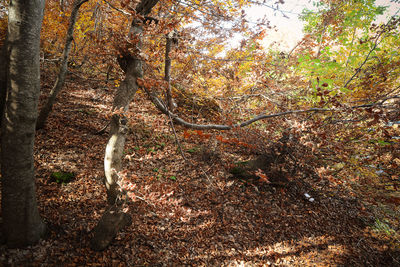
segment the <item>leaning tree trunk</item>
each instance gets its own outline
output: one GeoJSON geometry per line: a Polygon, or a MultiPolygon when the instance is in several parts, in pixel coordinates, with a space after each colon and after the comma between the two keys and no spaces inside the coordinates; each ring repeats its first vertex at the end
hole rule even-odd
{"type": "MultiPolygon", "coordinates": [[[[121,229],[130,224],[131,220],[130,216],[126,213],[122,211],[122,197],[120,197],[122,193],[118,184],[118,173],[121,169],[122,158],[126,137],[128,131],[127,120],[122,114],[114,114],[111,119],[110,124],[110,136],[106,148],[104,162],[105,180],[105,184],[107,192],[107,200],[109,207],[105,212],[94,230],[94,236],[91,242],[91,247],[95,250],[102,250],[107,247],[121,229]]],[[[122,110],[127,111],[129,104],[133,98],[138,88],[137,82],[137,78],[142,76],[142,63],[140,59],[135,58],[125,55],[124,60],[126,63],[126,76],[119,87],[114,99],[113,110],[122,110]]],[[[141,31],[141,27],[136,25],[132,25],[136,31],[141,31]]]]}
{"type": "Polygon", "coordinates": [[[11,0],[9,8],[8,37],[9,64],[8,71],[8,83],[7,97],[2,126],[2,140],[1,145],[2,199],[1,203],[3,223],[2,227],[3,237],[10,247],[19,247],[35,243],[42,237],[46,228],[39,214],[36,199],[33,152],[35,133],[35,127],[37,115],[38,99],[40,91],[40,76],[39,57],[40,33],[43,16],[44,0],[11,0]]]}
{"type": "Polygon", "coordinates": [[[62,60],[58,76],[54,85],[45,104],[41,109],[37,120],[36,129],[42,129],[44,126],[58,94],[61,90],[64,84],[66,75],[69,55],[71,48],[71,44],[73,40],[73,33],[79,10],[80,6],[89,0],[75,0],[71,14],[68,28],[67,33],[65,45],[62,56],[62,60]]]}
{"type": "MultiPolygon", "coordinates": [[[[138,88],[137,79],[143,76],[142,64],[142,60],[135,55],[125,54],[119,61],[122,68],[125,72],[125,78],[118,89],[113,102],[113,111],[118,111],[122,110],[124,112],[117,112],[112,116],[110,124],[110,136],[106,148],[104,162],[105,180],[105,184],[107,192],[107,199],[109,206],[94,229],[94,235],[91,244],[92,249],[97,250],[103,250],[110,244],[120,230],[131,223],[131,216],[123,211],[123,207],[125,196],[119,185],[119,173],[122,167],[122,159],[125,142],[128,131],[128,120],[123,114],[128,108],[138,88]]],[[[141,48],[142,22],[139,18],[134,18],[131,27],[130,35],[134,37],[138,42],[136,46],[138,55],[141,48]]],[[[147,15],[159,0],[142,0],[136,8],[136,12],[143,16],[147,15]]]]}

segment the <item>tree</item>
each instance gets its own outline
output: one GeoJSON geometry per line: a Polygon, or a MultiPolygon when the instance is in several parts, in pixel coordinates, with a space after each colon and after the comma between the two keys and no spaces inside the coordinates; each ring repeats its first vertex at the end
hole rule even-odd
{"type": "Polygon", "coordinates": [[[1,147],[2,197],[2,213],[3,221],[2,230],[5,241],[9,247],[19,247],[35,243],[45,234],[46,227],[38,211],[36,199],[33,151],[39,92],[40,92],[40,70],[39,62],[40,34],[45,0],[12,0],[9,6],[8,37],[7,43],[8,57],[8,65],[7,96],[3,118],[1,147]]]}
{"type": "Polygon", "coordinates": [[[76,0],[73,5],[73,8],[71,13],[67,35],[65,44],[62,56],[62,60],[57,79],[49,95],[48,99],[45,104],[42,108],[39,114],[36,128],[41,129],[44,127],[45,123],[55,101],[58,94],[61,90],[64,84],[67,72],[68,60],[72,42],[73,40],[73,33],[75,25],[78,15],[79,8],[89,0],[76,0]]]}
{"type": "MultiPolygon", "coordinates": [[[[163,13],[166,18],[159,29],[155,29],[158,19],[147,17],[160,0],[142,0],[137,4],[132,13],[133,18],[130,29],[129,37],[123,45],[119,44],[119,56],[118,61],[125,74],[125,78],[119,86],[115,95],[112,109],[113,113],[110,123],[110,136],[105,150],[104,165],[105,178],[104,182],[107,190],[108,209],[104,213],[98,224],[94,229],[94,236],[91,242],[92,249],[101,250],[106,248],[122,228],[130,224],[131,220],[130,215],[124,210],[124,205],[129,197],[122,178],[121,180],[123,155],[126,137],[129,131],[127,114],[129,105],[140,86],[147,91],[160,111],[168,115],[176,121],[188,127],[202,129],[232,129],[234,126],[224,125],[197,125],[188,123],[170,112],[172,105],[170,92],[171,60],[169,56],[174,36],[168,37],[165,50],[164,77],[156,77],[155,71],[149,74],[149,78],[143,79],[143,72],[142,65],[145,58],[156,58],[153,62],[146,61],[147,65],[156,64],[161,65],[158,55],[162,50],[156,49],[155,53],[151,54],[146,47],[142,47],[144,27],[154,31],[152,33],[170,33],[179,21],[186,20],[185,23],[191,23],[192,16],[197,10],[204,14],[209,23],[213,22],[213,26],[208,25],[210,31],[215,31],[215,23],[225,20],[229,21],[233,20],[233,14],[237,14],[239,8],[235,8],[230,4],[226,4],[222,1],[215,3],[198,3],[188,15],[186,6],[189,2],[181,6],[181,14],[176,13],[171,17],[170,13],[171,5],[179,4],[166,1],[158,7],[158,14],[163,13]],[[149,92],[150,87],[156,87],[160,80],[164,80],[167,85],[167,104],[163,103],[153,92],[149,92]]],[[[198,43],[207,48],[207,42],[219,42],[228,38],[226,29],[222,29],[218,32],[221,39],[217,40],[209,37],[199,38],[198,43]]],[[[250,125],[254,120],[246,122],[243,126],[250,125]]],[[[109,3],[115,10],[122,11],[117,8],[109,3]]],[[[129,5],[128,1],[122,5],[129,5]]],[[[153,40],[147,41],[151,45],[153,40]]],[[[263,118],[255,118],[258,120],[263,118]]]]}
{"type": "Polygon", "coordinates": [[[120,58],[121,66],[125,73],[125,78],[122,82],[116,93],[113,104],[113,110],[116,113],[111,117],[110,127],[111,127],[109,140],[106,147],[104,162],[105,182],[109,207],[105,212],[94,230],[94,237],[91,242],[93,250],[101,250],[107,247],[114,238],[118,231],[132,222],[130,216],[123,210],[124,198],[124,194],[119,184],[119,172],[121,171],[122,159],[125,144],[126,136],[128,132],[127,119],[120,111],[126,111],[138,88],[137,79],[143,76],[142,61],[137,55],[141,48],[141,37],[143,29],[143,18],[150,13],[152,8],[157,4],[158,0],[142,0],[136,7],[136,12],[138,15],[133,18],[130,31],[130,35],[137,40],[135,44],[136,55],[125,54],[120,58]]]}

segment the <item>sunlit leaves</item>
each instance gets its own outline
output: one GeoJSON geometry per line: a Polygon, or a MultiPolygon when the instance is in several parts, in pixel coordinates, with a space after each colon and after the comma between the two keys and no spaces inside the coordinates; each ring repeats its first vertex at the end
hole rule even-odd
{"type": "Polygon", "coordinates": [[[363,98],[372,96],[373,94],[383,92],[375,90],[378,86],[382,88],[387,87],[381,83],[387,83],[387,75],[385,75],[385,68],[394,68],[386,64],[382,64],[386,57],[387,51],[393,51],[393,48],[387,47],[387,43],[394,45],[393,41],[398,43],[399,39],[393,36],[394,31],[388,30],[383,36],[379,31],[387,29],[381,27],[379,28],[373,23],[374,19],[384,11],[384,7],[376,7],[373,1],[356,1],[339,4],[333,3],[320,5],[320,10],[317,12],[308,11],[304,13],[303,18],[307,23],[306,29],[311,33],[306,38],[308,47],[303,51],[308,51],[299,56],[299,71],[303,74],[315,79],[317,77],[324,79],[328,78],[333,80],[333,86],[340,89],[341,92],[350,92],[342,86],[349,87],[353,93],[353,97],[363,98]],[[355,71],[359,79],[355,82],[355,71]],[[375,73],[377,76],[371,75],[365,73],[375,73]],[[377,71],[368,71],[368,69],[374,69],[377,71]],[[380,79],[377,77],[386,77],[385,79],[380,79]],[[387,49],[382,50],[383,46],[387,49]],[[362,71],[358,68],[363,67],[362,71]]]}

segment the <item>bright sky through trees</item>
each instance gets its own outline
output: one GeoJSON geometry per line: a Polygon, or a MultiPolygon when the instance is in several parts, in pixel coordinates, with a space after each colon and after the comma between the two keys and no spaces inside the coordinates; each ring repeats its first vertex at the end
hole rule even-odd
{"type": "Polygon", "coordinates": [[[291,50],[297,42],[302,38],[302,32],[303,24],[298,18],[304,8],[312,9],[313,7],[312,1],[304,0],[299,1],[287,0],[286,2],[278,7],[280,11],[267,7],[254,6],[246,11],[249,17],[257,19],[264,17],[264,16],[270,21],[271,25],[277,28],[274,30],[270,30],[264,40],[264,44],[266,48],[272,45],[279,46],[280,49],[285,50],[291,50]]]}
{"type": "MultiPolygon", "coordinates": [[[[303,0],[298,1],[294,0],[286,0],[284,4],[279,5],[279,10],[275,10],[271,7],[274,6],[271,1],[270,7],[265,6],[266,7],[255,6],[246,10],[249,19],[256,20],[265,17],[269,20],[272,26],[276,26],[276,30],[270,30],[264,40],[264,44],[266,48],[272,46],[285,51],[290,51],[303,36],[302,30],[303,28],[303,23],[298,18],[303,9],[315,9],[313,2],[315,1],[303,0]]],[[[383,15],[379,17],[378,21],[386,21],[388,16],[394,15],[400,8],[400,4],[389,0],[377,0],[375,5],[384,6],[388,6],[387,12],[383,15]]]]}

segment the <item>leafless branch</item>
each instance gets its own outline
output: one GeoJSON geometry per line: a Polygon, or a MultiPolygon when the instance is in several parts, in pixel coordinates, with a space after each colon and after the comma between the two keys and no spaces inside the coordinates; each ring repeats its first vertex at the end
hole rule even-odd
{"type": "MultiPolygon", "coordinates": [[[[377,33],[375,41],[373,47],[372,47],[367,55],[364,60],[356,70],[354,74],[347,81],[344,85],[345,89],[353,79],[361,72],[362,68],[366,63],[369,59],[371,54],[377,47],[382,41],[386,36],[383,34],[387,33],[387,30],[389,27],[389,25],[395,17],[393,15],[384,26],[382,30],[378,33],[377,33]],[[380,37],[383,36],[382,38],[380,37]]],[[[390,29],[388,30],[389,32],[390,30],[390,29]]]]}
{"type": "Polygon", "coordinates": [[[294,114],[312,113],[331,112],[336,112],[350,110],[354,109],[369,108],[377,106],[382,106],[384,102],[390,99],[395,99],[400,98],[398,95],[389,97],[386,98],[374,103],[341,108],[313,108],[301,110],[297,110],[287,111],[271,114],[262,113],[256,116],[249,120],[239,123],[232,125],[208,124],[200,124],[190,123],[181,118],[177,115],[169,111],[165,104],[153,93],[149,91],[149,89],[142,87],[156,107],[163,113],[170,117],[177,123],[186,127],[194,129],[209,130],[213,129],[218,130],[230,130],[236,128],[242,128],[247,126],[257,121],[265,119],[283,116],[294,114]]]}
{"type": "Polygon", "coordinates": [[[126,15],[130,16],[131,14],[127,12],[116,7],[109,2],[110,1],[103,0],[104,2],[108,4],[108,6],[117,11],[125,15],[126,15]]]}

